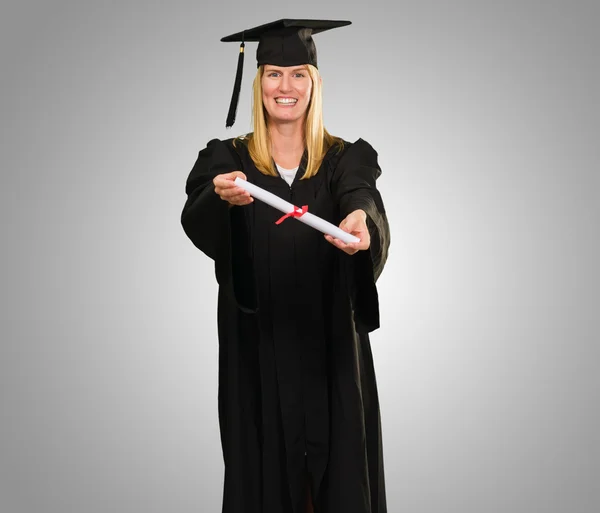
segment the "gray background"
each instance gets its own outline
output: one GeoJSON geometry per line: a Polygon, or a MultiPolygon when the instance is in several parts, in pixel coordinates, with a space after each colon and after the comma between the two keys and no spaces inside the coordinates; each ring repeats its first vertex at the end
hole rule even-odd
{"type": "Polygon", "coordinates": [[[381,401],[390,513],[594,513],[600,508],[599,335],[599,82],[598,61],[600,11],[597,2],[413,2],[386,6],[373,0],[352,6],[305,2],[288,8],[277,2],[200,3],[86,2],[3,2],[0,13],[1,154],[0,509],[1,513],[184,513],[221,511],[222,464],[217,415],[216,285],[211,262],[187,240],[179,224],[185,181],[199,150],[213,137],[224,138],[250,130],[250,89],[255,70],[255,45],[249,43],[238,120],[231,132],[224,128],[238,54],[237,43],[219,43],[221,36],[283,17],[350,19],[354,25],[315,36],[324,83],[325,121],[328,130],[351,141],[362,136],[378,150],[384,172],[380,182],[393,234],[390,260],[380,282],[382,326],[372,337],[381,401]]]}

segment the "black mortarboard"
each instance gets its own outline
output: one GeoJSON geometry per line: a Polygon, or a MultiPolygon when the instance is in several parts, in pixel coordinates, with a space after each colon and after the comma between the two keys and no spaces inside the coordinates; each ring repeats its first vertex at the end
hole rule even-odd
{"type": "Polygon", "coordinates": [[[241,85],[245,42],[258,42],[257,53],[257,67],[264,64],[269,64],[279,66],[291,66],[303,64],[310,64],[317,67],[317,54],[312,35],[327,30],[352,24],[350,21],[293,19],[283,19],[279,20],[221,38],[221,42],[241,42],[236,76],[232,98],[226,124],[227,129],[234,124],[241,85]]]}

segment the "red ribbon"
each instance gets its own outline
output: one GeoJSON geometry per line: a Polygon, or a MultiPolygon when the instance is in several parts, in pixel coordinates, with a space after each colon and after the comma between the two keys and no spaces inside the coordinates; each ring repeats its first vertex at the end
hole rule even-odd
{"type": "Polygon", "coordinates": [[[297,212],[299,207],[294,206],[294,210],[291,212],[282,216],[277,222],[276,220],[276,224],[279,224],[289,217],[293,217],[298,218],[305,214],[308,210],[308,205],[303,205],[301,209],[301,212],[297,212]]]}

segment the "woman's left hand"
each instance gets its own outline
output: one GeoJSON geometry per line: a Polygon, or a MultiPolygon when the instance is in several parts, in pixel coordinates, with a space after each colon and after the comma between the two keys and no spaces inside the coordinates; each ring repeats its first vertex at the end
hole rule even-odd
{"type": "Polygon", "coordinates": [[[360,242],[346,243],[330,235],[325,234],[325,239],[332,244],[350,255],[352,255],[360,250],[365,250],[369,248],[370,244],[370,236],[366,222],[366,213],[363,209],[358,209],[349,214],[340,224],[339,228],[359,238],[360,242]]]}

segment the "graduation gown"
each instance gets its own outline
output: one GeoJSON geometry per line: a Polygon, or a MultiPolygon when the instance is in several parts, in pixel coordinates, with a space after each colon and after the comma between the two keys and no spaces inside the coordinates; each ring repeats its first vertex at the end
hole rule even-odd
{"type": "Polygon", "coordinates": [[[201,150],[186,183],[187,198],[181,216],[182,227],[193,244],[214,261],[216,277],[219,285],[218,302],[219,373],[218,410],[224,465],[223,513],[304,513],[307,478],[317,513],[383,513],[387,512],[379,404],[369,333],[380,326],[376,283],[387,259],[390,235],[382,198],[375,185],[381,173],[375,149],[362,139],[329,150],[316,176],[301,181],[305,169],[306,154],[291,186],[282,178],[262,174],[255,166],[242,139],[212,140],[201,150]],[[337,225],[351,212],[360,208],[366,212],[371,241],[370,248],[350,256],[327,242],[321,232],[291,217],[276,225],[283,213],[257,199],[249,205],[231,207],[214,192],[214,176],[240,169],[251,182],[298,206],[308,205],[308,211],[337,225]]]}

